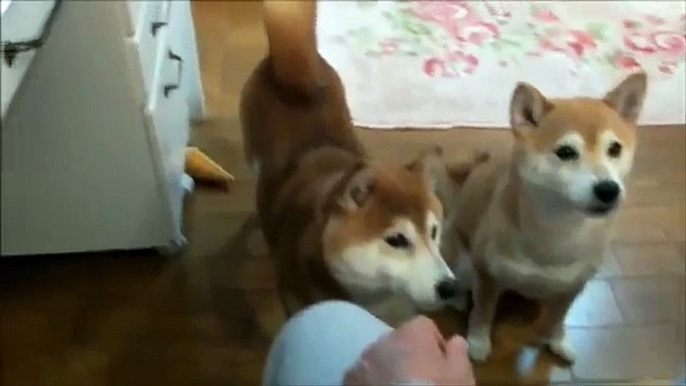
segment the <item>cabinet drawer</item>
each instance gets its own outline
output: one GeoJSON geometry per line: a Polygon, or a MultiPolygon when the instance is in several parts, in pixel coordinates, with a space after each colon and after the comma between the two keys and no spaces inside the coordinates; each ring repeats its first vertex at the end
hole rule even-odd
{"type": "MultiPolygon", "coordinates": [[[[55,0],[47,1],[21,1],[14,0],[3,14],[1,22],[3,49],[6,42],[19,42],[32,40],[44,35],[48,41],[51,33],[49,25],[60,22],[59,8],[62,4],[57,4],[55,0]]],[[[10,104],[23,81],[26,74],[33,60],[40,48],[17,53],[11,63],[6,62],[4,53],[0,53],[1,71],[1,94],[2,116],[3,120],[9,108],[10,104]]]]}
{"type": "Polygon", "coordinates": [[[162,52],[161,48],[162,32],[173,27],[175,8],[177,8],[172,0],[158,0],[154,1],[140,2],[142,8],[135,35],[129,39],[128,44],[131,55],[140,75],[140,80],[143,86],[143,92],[145,96],[151,94],[153,80],[155,73],[155,66],[158,56],[162,52]]]}
{"type": "Polygon", "coordinates": [[[182,204],[184,193],[182,179],[184,172],[185,150],[188,143],[189,129],[188,107],[185,96],[181,93],[181,82],[184,77],[185,63],[180,51],[169,39],[169,30],[163,30],[161,34],[163,50],[157,59],[149,101],[145,110],[146,114],[147,127],[152,145],[160,188],[164,190],[169,201],[167,206],[170,210],[171,222],[175,227],[174,232],[180,235],[181,229],[182,204]]]}

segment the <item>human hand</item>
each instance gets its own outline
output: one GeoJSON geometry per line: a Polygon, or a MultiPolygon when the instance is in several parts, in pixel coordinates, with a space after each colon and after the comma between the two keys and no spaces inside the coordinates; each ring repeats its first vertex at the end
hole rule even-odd
{"type": "Polygon", "coordinates": [[[419,316],[414,318],[389,334],[383,337],[366,349],[359,360],[346,374],[344,380],[344,385],[381,385],[404,384],[453,385],[476,385],[467,352],[467,343],[462,337],[456,336],[446,342],[433,321],[425,316],[419,316]]]}

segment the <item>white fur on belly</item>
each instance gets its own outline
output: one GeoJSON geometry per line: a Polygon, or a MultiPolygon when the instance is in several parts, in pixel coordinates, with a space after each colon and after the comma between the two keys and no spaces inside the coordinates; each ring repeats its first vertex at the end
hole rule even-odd
{"type": "Polygon", "coordinates": [[[516,291],[527,297],[536,298],[548,297],[555,294],[573,291],[592,276],[596,269],[594,264],[586,260],[579,260],[567,265],[539,265],[528,259],[520,258],[513,259],[500,256],[493,256],[489,261],[489,266],[491,273],[502,288],[516,291]]]}

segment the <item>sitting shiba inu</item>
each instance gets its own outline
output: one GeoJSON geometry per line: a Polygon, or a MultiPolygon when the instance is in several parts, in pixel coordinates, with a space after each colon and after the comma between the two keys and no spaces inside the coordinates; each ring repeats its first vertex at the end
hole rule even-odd
{"type": "Polygon", "coordinates": [[[278,284],[287,313],[294,313],[315,302],[327,299],[349,299],[365,307],[391,325],[411,316],[418,310],[433,310],[441,307],[454,293],[454,276],[439,252],[443,209],[435,191],[437,180],[443,172],[437,156],[430,152],[407,164],[386,164],[373,161],[366,154],[354,133],[342,83],[337,73],[317,52],[315,31],[316,5],[314,1],[286,1],[264,1],[264,18],[269,46],[267,57],[258,64],[245,85],[241,96],[240,113],[247,161],[258,175],[257,208],[262,229],[277,267],[278,284]]]}
{"type": "Polygon", "coordinates": [[[491,353],[491,329],[498,299],[503,290],[511,290],[528,297],[542,300],[554,322],[553,327],[545,342],[552,352],[571,363],[576,356],[565,342],[564,319],[571,304],[601,264],[608,247],[614,215],[625,196],[625,182],[631,170],[636,144],[635,125],[641,111],[647,87],[647,79],[645,73],[637,73],[629,76],[602,99],[581,98],[549,100],[530,84],[518,84],[511,98],[510,114],[515,143],[512,155],[500,160],[494,157],[473,169],[459,193],[455,233],[448,230],[447,235],[458,234],[470,258],[460,260],[470,264],[474,272],[472,293],[474,306],[469,317],[468,336],[470,354],[474,361],[484,361],[491,353]]]}

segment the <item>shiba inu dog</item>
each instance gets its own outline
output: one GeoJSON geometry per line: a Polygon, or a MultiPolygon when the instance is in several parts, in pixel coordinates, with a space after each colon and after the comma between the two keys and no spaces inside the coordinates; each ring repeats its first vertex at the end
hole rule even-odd
{"type": "Polygon", "coordinates": [[[564,320],[570,306],[585,284],[596,272],[606,254],[614,215],[626,195],[626,180],[631,170],[636,144],[635,125],[641,111],[647,88],[647,76],[643,73],[636,73],[627,77],[602,99],[580,98],[549,100],[533,86],[522,83],[517,86],[511,98],[510,117],[515,143],[511,156],[500,159],[494,156],[474,169],[464,183],[459,194],[455,233],[461,240],[470,258],[460,260],[470,264],[473,271],[472,295],[474,306],[469,316],[468,337],[471,357],[476,361],[484,361],[491,353],[491,329],[498,298],[504,290],[511,290],[528,297],[542,300],[554,325],[544,341],[553,353],[570,362],[575,358],[573,350],[565,343],[564,320]]]}
{"type": "Polygon", "coordinates": [[[279,285],[287,313],[293,313],[314,302],[326,299],[347,299],[358,303],[389,323],[409,317],[414,311],[439,309],[454,293],[454,276],[439,252],[444,210],[434,190],[442,169],[438,156],[428,152],[404,164],[391,164],[376,162],[368,157],[354,133],[342,83],[337,73],[317,52],[315,31],[316,5],[314,1],[264,1],[264,19],[269,47],[267,56],[255,68],[241,92],[240,113],[247,161],[258,176],[257,205],[259,220],[272,255],[276,260],[279,285]]]}

